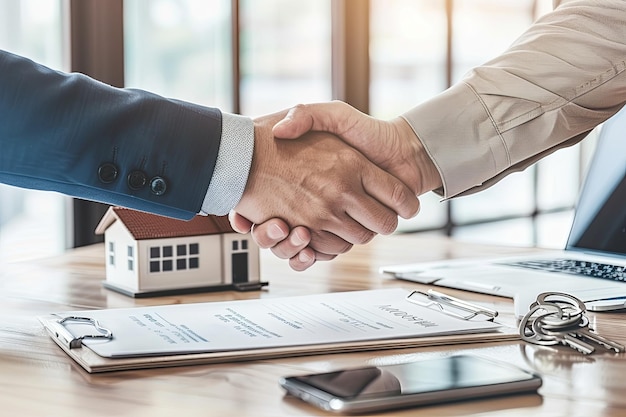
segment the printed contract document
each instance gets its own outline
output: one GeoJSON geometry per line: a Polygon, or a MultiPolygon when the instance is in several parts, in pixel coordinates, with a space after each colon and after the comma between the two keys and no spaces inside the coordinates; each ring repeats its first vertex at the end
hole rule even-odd
{"type": "MultiPolygon", "coordinates": [[[[81,316],[97,320],[102,327],[111,331],[111,339],[84,339],[82,343],[99,356],[107,358],[126,358],[253,350],[336,344],[349,342],[355,345],[362,342],[475,333],[495,332],[501,325],[490,321],[469,321],[450,316],[438,310],[411,303],[405,299],[409,292],[401,289],[385,289],[291,297],[175,305],[58,313],[54,315],[58,319],[69,316],[81,316]]],[[[67,321],[63,325],[75,337],[96,332],[90,324],[67,321]]]]}

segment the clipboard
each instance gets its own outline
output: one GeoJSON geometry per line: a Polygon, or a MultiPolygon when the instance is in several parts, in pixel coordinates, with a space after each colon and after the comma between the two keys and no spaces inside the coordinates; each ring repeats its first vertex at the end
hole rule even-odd
{"type": "MultiPolygon", "coordinates": [[[[391,289],[252,300],[114,309],[49,314],[38,318],[56,344],[89,373],[243,361],[309,355],[497,341],[519,340],[517,328],[505,326],[477,313],[470,319],[460,318],[456,311],[452,311],[450,301],[436,298],[440,293],[419,295],[439,304],[424,305],[416,303],[416,293],[398,289],[391,289]],[[247,310],[250,317],[257,317],[269,310],[268,320],[276,326],[265,330],[276,333],[285,328],[284,340],[258,340],[254,343],[228,342],[219,349],[204,348],[201,341],[197,350],[168,350],[167,344],[153,348],[144,336],[136,336],[145,345],[135,351],[121,349],[117,356],[113,347],[117,343],[123,345],[121,338],[136,332],[136,327],[146,331],[146,323],[130,323],[138,317],[144,317],[149,322],[163,316],[163,323],[176,321],[171,317],[198,317],[200,311],[209,314],[227,310],[241,313],[244,318],[247,310]],[[353,333],[346,334],[344,329],[328,331],[331,335],[315,339],[309,328],[293,330],[293,323],[283,323],[292,317],[288,311],[276,319],[273,314],[284,306],[302,306],[307,304],[319,307],[324,314],[315,311],[310,314],[322,324],[314,323],[309,327],[325,329],[339,323],[353,333]],[[433,320],[445,324],[447,331],[427,327],[433,320]],[[376,330],[362,329],[370,322],[380,324],[376,330]],[[97,350],[112,349],[113,354],[106,356],[97,350]],[[357,303],[371,303],[362,309],[357,303]],[[372,304],[372,300],[382,300],[380,304],[372,304]],[[356,319],[361,320],[361,324],[349,322],[356,319]],[[398,300],[392,306],[388,300],[398,300]],[[372,336],[364,334],[371,330],[372,336]]],[[[246,332],[240,328],[241,318],[239,322],[229,323],[235,339],[246,332]]],[[[200,324],[191,333],[202,339],[200,324]]],[[[473,310],[482,311],[482,307],[470,305],[473,310]]],[[[218,333],[228,334],[219,329],[218,333]]]]}

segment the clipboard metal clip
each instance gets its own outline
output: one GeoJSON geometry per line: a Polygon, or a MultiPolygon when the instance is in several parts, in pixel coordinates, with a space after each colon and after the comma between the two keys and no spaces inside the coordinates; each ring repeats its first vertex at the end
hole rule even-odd
{"type": "Polygon", "coordinates": [[[112,339],[113,337],[112,332],[108,329],[102,327],[96,319],[86,317],[74,316],[67,316],[55,321],[50,324],[51,329],[58,340],[70,349],[82,347],[82,340],[87,338],[92,339],[112,339]],[[93,325],[92,326],[99,332],[95,334],[87,334],[79,336],[75,336],[66,328],[65,324],[69,322],[74,322],[93,325]]]}
{"type": "Polygon", "coordinates": [[[487,308],[464,301],[459,299],[436,291],[430,290],[428,292],[416,291],[412,292],[406,297],[407,301],[426,307],[431,308],[435,307],[442,312],[451,316],[465,320],[470,320],[479,316],[484,316],[485,320],[492,321],[496,318],[499,312],[487,308]]]}

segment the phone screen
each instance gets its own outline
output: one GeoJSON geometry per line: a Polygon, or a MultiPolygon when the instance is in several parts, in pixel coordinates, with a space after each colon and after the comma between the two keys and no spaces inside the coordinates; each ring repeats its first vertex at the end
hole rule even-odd
{"type": "Polygon", "coordinates": [[[394,404],[407,405],[406,398],[413,396],[417,404],[451,400],[488,395],[535,390],[541,385],[541,378],[514,366],[478,357],[466,355],[458,355],[449,357],[418,361],[404,364],[359,368],[326,373],[285,378],[281,383],[288,391],[325,409],[351,409],[350,404],[390,406],[394,404]],[[406,397],[398,402],[380,400],[406,397]],[[483,388],[479,390],[471,389],[477,387],[483,388]]]}

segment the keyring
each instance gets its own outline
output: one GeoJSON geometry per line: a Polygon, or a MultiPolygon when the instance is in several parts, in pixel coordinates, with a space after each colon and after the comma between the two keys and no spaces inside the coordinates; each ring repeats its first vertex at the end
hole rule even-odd
{"type": "Polygon", "coordinates": [[[529,312],[525,315],[520,323],[520,335],[523,340],[535,344],[547,346],[557,344],[556,339],[551,337],[548,341],[542,337],[542,333],[537,331],[534,327],[534,324],[539,320],[549,316],[557,315],[560,317],[562,314],[562,309],[556,305],[549,304],[545,305],[536,305],[532,306],[529,312]],[[535,316],[535,313],[541,309],[545,312],[535,316]],[[530,334],[526,332],[530,330],[530,334]],[[529,323],[532,318],[532,323],[529,323]]]}
{"type": "Polygon", "coordinates": [[[532,304],[564,304],[576,308],[583,313],[587,312],[586,311],[586,307],[584,303],[578,298],[566,293],[558,292],[545,292],[538,294],[536,301],[532,304]],[[558,297],[562,298],[560,301],[559,299],[553,300],[549,300],[550,297],[558,297]]]}
{"type": "Polygon", "coordinates": [[[559,319],[547,317],[544,320],[544,324],[546,328],[560,328],[579,323],[586,310],[584,303],[577,298],[565,293],[557,292],[545,292],[537,295],[537,301],[531,304],[531,308],[540,305],[550,305],[559,307],[561,310],[561,314],[559,319]]]}

